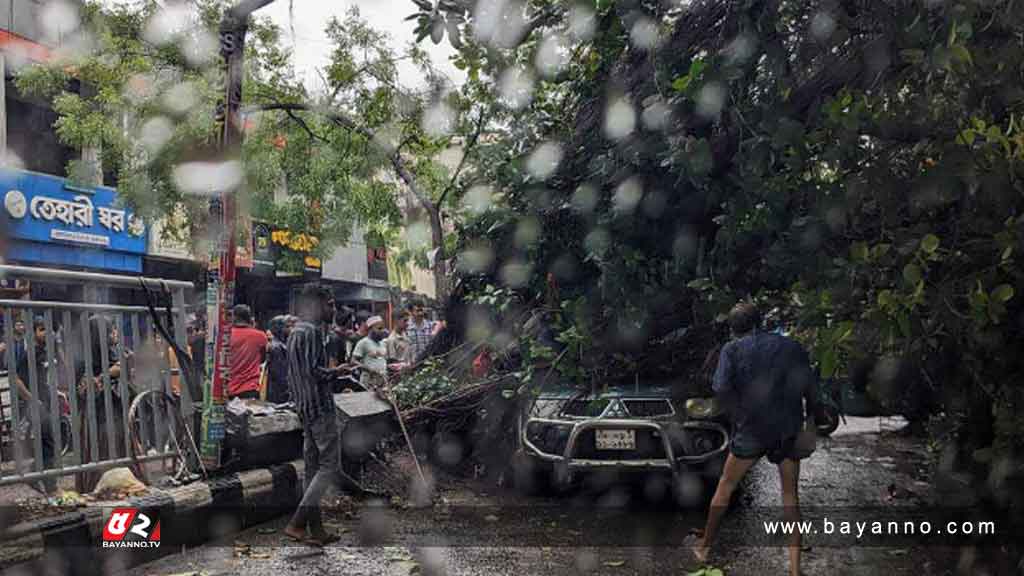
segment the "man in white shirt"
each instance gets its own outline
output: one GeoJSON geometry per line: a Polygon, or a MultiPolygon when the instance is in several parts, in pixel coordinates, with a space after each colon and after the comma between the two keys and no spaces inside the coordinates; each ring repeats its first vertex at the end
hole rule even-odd
{"type": "Polygon", "coordinates": [[[356,345],[352,353],[352,360],[361,366],[361,384],[368,389],[383,389],[386,385],[387,361],[387,347],[384,341],[386,336],[383,319],[379,316],[373,316],[366,321],[367,336],[360,340],[356,345]]]}

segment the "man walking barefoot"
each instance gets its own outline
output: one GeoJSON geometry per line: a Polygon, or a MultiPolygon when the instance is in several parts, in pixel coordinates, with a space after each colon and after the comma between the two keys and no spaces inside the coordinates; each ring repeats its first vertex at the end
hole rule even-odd
{"type": "MultiPolygon", "coordinates": [[[[734,307],[729,315],[730,328],[735,338],[723,347],[714,377],[713,387],[719,399],[729,407],[735,426],[728,457],[711,504],[704,532],[694,548],[694,553],[700,563],[705,563],[722,519],[736,487],[751,467],[763,456],[778,467],[781,484],[785,520],[795,522],[799,520],[798,498],[799,456],[795,443],[804,421],[804,401],[809,416],[815,413],[816,400],[815,379],[810,367],[807,353],[799,343],[781,335],[759,332],[760,315],[753,304],[742,302],[734,307]]],[[[796,531],[787,543],[791,576],[800,575],[800,534],[796,531]]]]}
{"type": "Polygon", "coordinates": [[[311,285],[302,290],[298,303],[300,321],[289,336],[287,346],[289,391],[303,424],[305,476],[305,492],[296,512],[284,530],[285,535],[294,540],[317,546],[324,546],[339,539],[325,531],[322,521],[320,502],[325,491],[332,482],[339,489],[350,483],[341,470],[340,442],[330,380],[339,369],[328,369],[324,344],[325,332],[334,319],[335,305],[333,295],[327,288],[311,285]]]}

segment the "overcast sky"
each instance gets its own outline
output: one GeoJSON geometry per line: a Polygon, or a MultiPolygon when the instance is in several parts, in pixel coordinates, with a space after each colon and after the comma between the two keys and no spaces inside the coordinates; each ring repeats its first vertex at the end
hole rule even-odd
{"type": "MultiPolygon", "coordinates": [[[[322,83],[314,70],[327,62],[331,47],[324,32],[327,22],[332,15],[342,18],[350,7],[357,6],[363,18],[374,28],[389,33],[396,51],[400,51],[409,43],[415,41],[415,21],[405,21],[404,18],[416,11],[416,7],[411,0],[293,0],[292,16],[289,15],[289,0],[276,0],[273,4],[258,11],[257,15],[268,16],[283,29],[285,40],[293,49],[297,70],[310,88],[322,88],[322,83]]],[[[440,45],[434,45],[428,37],[421,45],[430,55],[434,65],[459,85],[464,79],[464,74],[452,65],[449,58],[454,52],[446,38],[440,45]]],[[[399,62],[399,68],[402,84],[413,88],[422,84],[423,78],[409,62],[399,62]]]]}

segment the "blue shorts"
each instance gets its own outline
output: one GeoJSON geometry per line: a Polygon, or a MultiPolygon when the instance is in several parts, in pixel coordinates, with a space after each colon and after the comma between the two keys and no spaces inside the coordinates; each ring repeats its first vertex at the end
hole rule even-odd
{"type": "Polygon", "coordinates": [[[796,461],[800,460],[795,448],[797,435],[771,444],[765,445],[748,435],[734,435],[730,442],[730,451],[735,457],[745,459],[759,459],[766,456],[771,463],[778,464],[785,460],[791,460],[796,461]]]}

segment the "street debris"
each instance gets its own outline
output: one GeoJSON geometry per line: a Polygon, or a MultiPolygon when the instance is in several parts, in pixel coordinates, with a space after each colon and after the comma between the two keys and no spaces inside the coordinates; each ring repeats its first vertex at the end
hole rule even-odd
{"type": "Polygon", "coordinates": [[[91,495],[94,500],[101,501],[121,500],[146,493],[149,488],[136,478],[132,471],[125,467],[111,469],[103,473],[91,495]]]}

